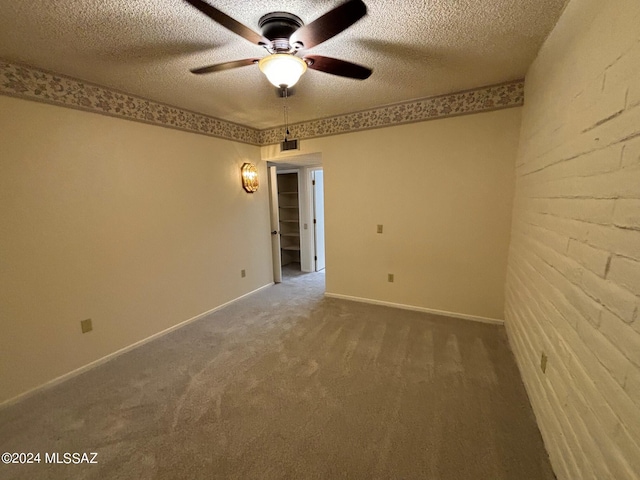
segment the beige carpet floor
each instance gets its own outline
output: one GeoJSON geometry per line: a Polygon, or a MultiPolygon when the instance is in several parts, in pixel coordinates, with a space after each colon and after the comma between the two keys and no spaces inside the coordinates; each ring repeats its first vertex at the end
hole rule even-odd
{"type": "Polygon", "coordinates": [[[40,465],[0,465],[0,479],[365,479],[540,480],[554,477],[503,327],[340,300],[324,298],[324,274],[316,273],[287,277],[283,283],[264,290],[55,387],[0,411],[0,452],[41,452],[40,465]],[[97,452],[97,464],[44,464],[44,452],[97,452]]]}

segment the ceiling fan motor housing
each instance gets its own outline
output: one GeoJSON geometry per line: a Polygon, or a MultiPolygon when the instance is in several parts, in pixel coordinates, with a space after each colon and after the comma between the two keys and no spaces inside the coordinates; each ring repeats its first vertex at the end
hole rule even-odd
{"type": "Polygon", "coordinates": [[[289,43],[289,39],[294,32],[304,25],[304,22],[297,16],[287,12],[271,12],[261,17],[259,21],[259,25],[262,31],[262,35],[273,42],[273,47],[275,51],[288,51],[292,48],[289,43]]]}

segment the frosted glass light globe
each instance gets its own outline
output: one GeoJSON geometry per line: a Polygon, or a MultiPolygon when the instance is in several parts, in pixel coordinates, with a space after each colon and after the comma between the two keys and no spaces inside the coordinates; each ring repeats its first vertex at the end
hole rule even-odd
{"type": "Polygon", "coordinates": [[[307,64],[302,59],[291,54],[276,53],[263,58],[259,62],[259,68],[273,85],[279,88],[283,86],[288,87],[292,87],[296,83],[307,68],[307,64]]]}

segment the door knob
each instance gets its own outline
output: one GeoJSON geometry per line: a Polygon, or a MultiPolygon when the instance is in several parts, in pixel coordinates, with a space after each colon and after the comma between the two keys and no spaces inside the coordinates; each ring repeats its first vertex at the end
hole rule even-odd
{"type": "Polygon", "coordinates": [[[278,232],[275,230],[271,232],[272,235],[276,235],[278,232]]]}

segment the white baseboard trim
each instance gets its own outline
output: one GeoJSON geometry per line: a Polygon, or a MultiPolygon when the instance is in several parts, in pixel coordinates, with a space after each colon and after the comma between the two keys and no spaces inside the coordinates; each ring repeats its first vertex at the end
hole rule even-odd
{"type": "Polygon", "coordinates": [[[324,293],[326,297],[346,300],[358,302],[384,306],[406,310],[416,311],[450,317],[491,324],[504,325],[504,320],[459,313],[439,310],[423,307],[377,300],[360,297],[351,296],[327,292],[324,293]]]}
{"type": "Polygon", "coordinates": [[[35,394],[50,388],[105,363],[114,358],[187,325],[219,310],[259,291],[274,285],[272,282],[243,295],[179,323],[154,334],[125,347],[51,380],[43,384],[4,401],[0,405],[0,409],[10,406],[35,394]]]}

